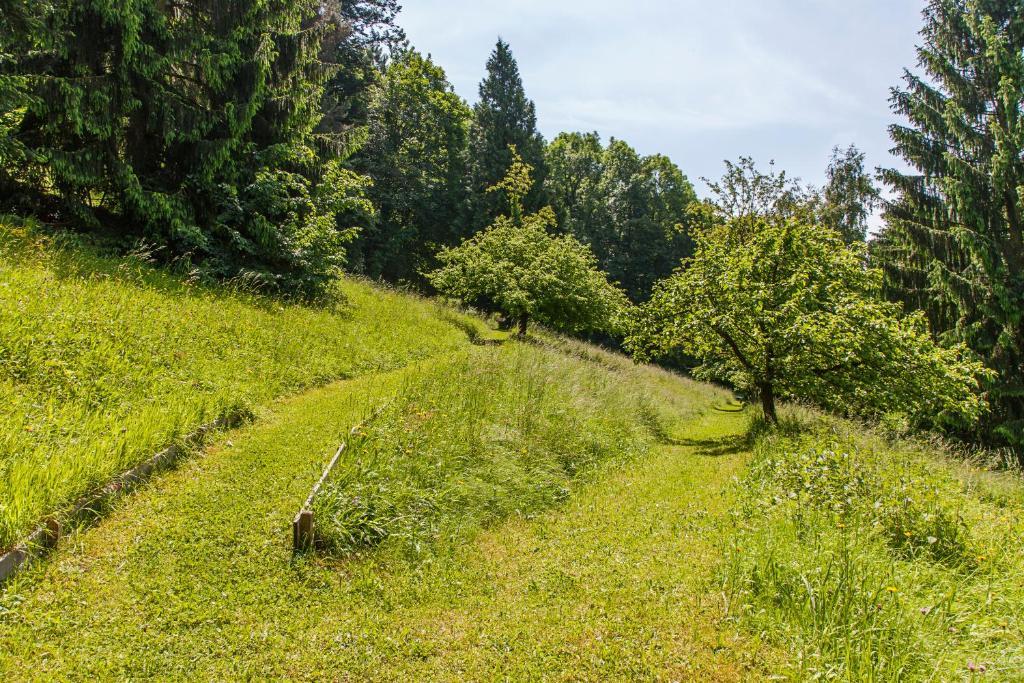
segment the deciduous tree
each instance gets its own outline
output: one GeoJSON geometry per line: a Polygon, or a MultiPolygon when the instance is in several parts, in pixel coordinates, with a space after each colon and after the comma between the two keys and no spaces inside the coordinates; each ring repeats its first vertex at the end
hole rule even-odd
{"type": "Polygon", "coordinates": [[[845,246],[839,234],[821,226],[755,217],[714,226],[699,233],[696,253],[677,274],[660,284],[650,302],[643,307],[626,344],[643,359],[679,350],[701,359],[700,376],[726,381],[759,398],[767,421],[776,422],[776,399],[797,397],[841,412],[869,416],[895,412],[938,426],[958,425],[978,419],[985,407],[977,386],[984,369],[962,345],[946,349],[932,341],[921,314],[902,317],[899,306],[879,298],[881,273],[863,267],[863,248],[845,246]]]}
{"type": "Polygon", "coordinates": [[[827,171],[827,182],[822,192],[821,201],[822,205],[820,220],[826,225],[838,231],[847,243],[864,242],[867,237],[868,220],[873,210],[879,201],[879,192],[870,173],[864,167],[865,155],[852,145],[845,149],[834,147],[827,171]]]}
{"type": "Polygon", "coordinates": [[[643,301],[649,297],[654,282],[669,275],[693,249],[688,227],[688,206],[697,199],[692,185],[672,161],[661,154],[643,158],[624,141],[612,139],[605,148],[596,133],[588,134],[561,134],[547,148],[548,167],[547,190],[561,227],[592,248],[603,270],[623,287],[633,301],[643,301]]]}
{"type": "Polygon", "coordinates": [[[433,257],[440,248],[457,244],[467,235],[468,185],[466,178],[468,159],[468,132],[471,115],[469,107],[454,91],[443,70],[427,58],[412,50],[400,54],[390,65],[380,83],[371,89],[367,142],[356,157],[355,166],[374,180],[369,194],[379,210],[379,218],[362,233],[356,244],[356,267],[371,277],[383,277],[393,281],[423,282],[421,273],[431,270],[435,264],[433,257]]]}
{"type": "Polygon", "coordinates": [[[506,196],[509,214],[500,216],[493,225],[454,248],[443,250],[438,256],[443,267],[430,274],[430,281],[439,291],[486,310],[494,310],[517,322],[520,335],[525,335],[530,321],[536,320],[558,330],[574,333],[593,331],[613,331],[626,305],[625,296],[608,281],[589,249],[569,235],[557,236],[550,233],[555,226],[555,213],[547,206],[532,214],[525,212],[522,202],[532,188],[531,169],[512,148],[510,152],[513,162],[505,179],[490,189],[492,194],[506,196]]]}

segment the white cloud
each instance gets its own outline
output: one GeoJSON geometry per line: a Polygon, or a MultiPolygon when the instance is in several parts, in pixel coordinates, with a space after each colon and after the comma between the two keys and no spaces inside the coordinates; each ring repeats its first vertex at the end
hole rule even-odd
{"type": "Polygon", "coordinates": [[[913,47],[923,0],[676,0],[639,0],[629,3],[594,0],[410,0],[400,20],[416,46],[444,65],[458,91],[472,102],[487,57],[498,34],[510,42],[520,64],[528,94],[537,102],[541,128],[549,137],[562,130],[594,130],[628,140],[645,153],[667,152],[692,176],[718,176],[721,160],[749,152],[766,161],[770,157],[810,181],[819,183],[831,145],[857,143],[875,164],[887,164],[888,87],[897,83],[902,67],[914,64],[913,47]]]}

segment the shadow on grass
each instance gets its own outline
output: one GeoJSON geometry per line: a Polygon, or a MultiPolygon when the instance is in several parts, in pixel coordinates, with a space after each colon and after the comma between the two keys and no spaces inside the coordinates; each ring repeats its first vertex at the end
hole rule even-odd
{"type": "Polygon", "coordinates": [[[715,457],[721,457],[740,453],[749,450],[751,446],[751,441],[748,434],[739,434],[716,438],[702,439],[692,439],[684,438],[673,440],[676,445],[694,448],[697,455],[715,457]]]}

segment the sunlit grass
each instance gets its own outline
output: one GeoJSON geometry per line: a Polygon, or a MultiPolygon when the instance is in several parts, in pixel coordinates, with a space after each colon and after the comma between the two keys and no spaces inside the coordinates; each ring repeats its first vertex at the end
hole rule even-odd
{"type": "Polygon", "coordinates": [[[0,549],[14,542],[42,517],[201,424],[234,409],[249,409],[277,396],[338,379],[391,368],[466,344],[466,333],[453,325],[462,318],[427,301],[383,291],[355,281],[341,281],[333,304],[316,307],[195,284],[134,259],[109,259],[82,245],[66,246],[25,226],[0,223],[0,549]]]}
{"type": "Polygon", "coordinates": [[[1009,681],[1024,673],[1024,514],[1024,484],[1016,473],[984,472],[944,456],[940,451],[909,442],[890,442],[861,427],[804,412],[786,431],[758,435],[751,469],[739,485],[741,500],[724,579],[734,617],[770,641],[794,648],[788,671],[797,677],[854,680],[958,679],[984,673],[1009,681]]]}
{"type": "MultiPolygon", "coordinates": [[[[342,461],[315,502],[319,527],[331,549],[345,553],[385,544],[412,557],[432,549],[436,544],[460,542],[475,530],[511,515],[528,517],[567,498],[572,479],[606,460],[632,458],[646,452],[665,428],[651,411],[655,399],[647,382],[661,373],[617,360],[611,369],[536,345],[513,344],[496,349],[479,348],[412,376],[390,404],[357,430],[342,461]]],[[[694,395],[680,392],[679,400],[695,405],[694,395]]],[[[672,388],[677,390],[686,383],[677,377],[672,388]]]]}

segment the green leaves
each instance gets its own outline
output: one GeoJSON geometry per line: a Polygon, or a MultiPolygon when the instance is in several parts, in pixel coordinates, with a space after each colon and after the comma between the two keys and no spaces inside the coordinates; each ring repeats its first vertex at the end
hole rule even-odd
{"type": "Polygon", "coordinates": [[[562,228],[592,248],[603,270],[623,287],[633,301],[647,300],[654,282],[671,274],[682,258],[692,253],[692,240],[689,233],[687,207],[696,200],[692,185],[672,161],[661,155],[642,157],[624,141],[612,139],[605,148],[597,134],[566,133],[558,136],[547,149],[546,159],[548,170],[545,186],[562,228]]]}
{"type": "Polygon", "coordinates": [[[501,201],[485,191],[502,180],[513,159],[508,149],[513,145],[536,173],[540,182],[524,200],[526,211],[535,211],[543,205],[543,179],[546,174],[544,154],[544,140],[538,131],[535,104],[526,96],[518,66],[508,44],[499,40],[487,63],[487,75],[480,85],[480,98],[473,110],[473,120],[470,136],[471,177],[473,196],[473,228],[478,229],[490,223],[503,212],[501,201]]]}
{"type": "Polygon", "coordinates": [[[886,207],[887,224],[874,249],[875,260],[886,270],[886,295],[925,312],[936,334],[962,341],[980,355],[995,373],[986,385],[993,409],[979,431],[993,444],[1012,446],[1024,459],[1024,398],[1018,390],[1024,373],[1024,211],[1024,128],[1020,103],[1024,97],[1024,29],[1020,21],[1024,6],[1020,1],[994,2],[971,0],[935,0],[925,10],[919,63],[925,74],[906,72],[903,86],[893,90],[893,108],[907,123],[889,128],[896,152],[915,169],[909,174],[887,169],[882,176],[898,197],[886,207]]]}
{"type": "Polygon", "coordinates": [[[502,216],[490,227],[456,247],[442,250],[437,256],[443,267],[429,275],[429,280],[439,291],[486,310],[496,310],[520,322],[520,330],[524,333],[528,320],[537,319],[555,329],[569,332],[614,331],[627,304],[624,296],[597,267],[596,259],[590,250],[570,236],[554,237],[548,231],[556,226],[555,213],[548,207],[524,216],[518,202],[530,185],[528,167],[512,148],[513,164],[505,181],[496,187],[509,192],[514,217],[502,216]]]}
{"type": "Polygon", "coordinates": [[[389,66],[381,81],[371,88],[367,143],[354,159],[355,167],[375,180],[369,195],[379,209],[379,218],[365,230],[354,249],[353,267],[371,277],[385,277],[394,281],[422,282],[422,272],[436,266],[433,256],[439,247],[457,244],[466,233],[468,136],[471,114],[469,107],[454,91],[441,68],[413,49],[400,54],[389,66]]]}
{"type": "MultiPolygon", "coordinates": [[[[342,178],[326,164],[355,136],[321,127],[326,84],[342,67],[321,54],[325,39],[343,33],[355,42],[363,37],[359,30],[341,31],[341,17],[320,2],[197,0],[184,8],[155,0],[61,0],[40,4],[36,18],[47,28],[29,33],[12,67],[18,82],[0,76],[0,132],[12,131],[11,144],[0,142],[0,162],[13,167],[20,158],[28,168],[11,175],[33,196],[57,195],[62,213],[89,227],[101,223],[128,245],[140,239],[161,246],[167,258],[186,257],[218,277],[242,277],[267,289],[315,296],[344,263],[354,215],[370,216],[364,208],[349,212],[346,198],[360,200],[363,182],[351,177],[342,178]],[[329,187],[318,187],[330,175],[329,187]]],[[[367,22],[388,21],[388,10],[363,17],[367,22]]],[[[342,14],[351,16],[363,2],[348,3],[342,14]]],[[[6,39],[0,39],[0,61],[5,61],[6,39]]],[[[3,0],[6,7],[25,7],[16,0],[3,0]]]]}
{"type": "Polygon", "coordinates": [[[963,346],[944,348],[932,342],[921,315],[900,318],[900,306],[879,299],[880,272],[863,267],[863,247],[845,247],[838,233],[794,221],[782,222],[747,218],[705,229],[699,236],[696,254],[672,277],[662,283],[635,321],[627,345],[641,358],[656,357],[678,349],[701,359],[703,376],[723,380],[762,396],[786,396],[810,401],[841,412],[869,416],[897,412],[940,426],[976,421],[986,407],[978,392],[978,379],[987,375],[963,346]]]}

